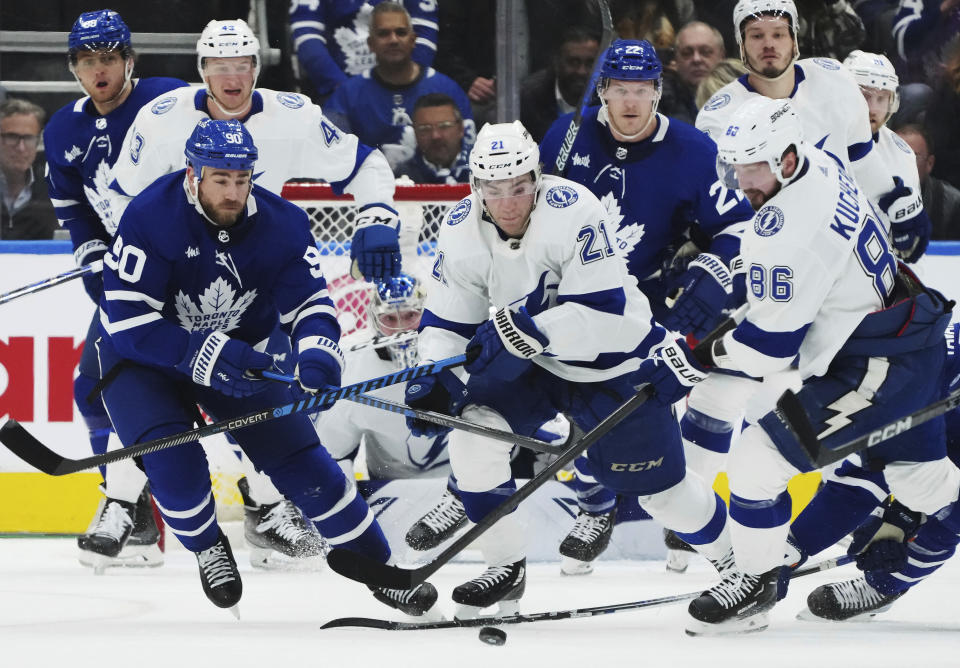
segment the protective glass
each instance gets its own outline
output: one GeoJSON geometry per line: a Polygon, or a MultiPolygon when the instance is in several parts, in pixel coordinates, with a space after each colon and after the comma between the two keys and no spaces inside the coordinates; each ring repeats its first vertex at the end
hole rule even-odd
{"type": "Polygon", "coordinates": [[[658,92],[655,86],[638,85],[636,82],[629,82],[633,85],[627,85],[623,82],[613,80],[608,83],[603,91],[603,96],[608,102],[613,101],[620,101],[635,100],[641,102],[650,102],[657,98],[658,92]]]}
{"type": "Polygon", "coordinates": [[[728,189],[737,190],[746,190],[768,181],[772,173],[770,165],[766,161],[744,164],[732,164],[725,161],[718,155],[716,162],[716,171],[721,184],[728,189]]]}
{"type": "Polygon", "coordinates": [[[507,199],[509,198],[531,196],[536,193],[536,182],[524,178],[523,180],[511,179],[489,180],[477,180],[477,184],[482,199],[486,201],[507,199]]]}
{"type": "Polygon", "coordinates": [[[863,86],[860,89],[868,105],[869,111],[877,111],[886,115],[892,113],[892,108],[894,95],[892,91],[863,86]]]}
{"type": "Polygon", "coordinates": [[[207,59],[204,63],[204,72],[208,75],[243,75],[251,73],[255,67],[250,59],[245,57],[241,59],[227,59],[211,61],[207,59]]]}
{"type": "Polygon", "coordinates": [[[123,62],[122,56],[116,52],[104,52],[100,53],[96,53],[91,57],[78,55],[76,64],[73,66],[79,71],[87,71],[95,69],[99,65],[106,67],[111,67],[119,64],[123,62]]]}
{"type": "Polygon", "coordinates": [[[379,330],[385,334],[391,334],[403,331],[415,330],[419,325],[422,314],[422,310],[412,308],[408,308],[386,305],[379,306],[374,315],[379,330]]]}

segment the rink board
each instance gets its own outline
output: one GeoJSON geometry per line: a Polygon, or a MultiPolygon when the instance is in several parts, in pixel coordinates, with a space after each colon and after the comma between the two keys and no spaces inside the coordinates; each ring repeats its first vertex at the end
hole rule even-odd
{"type": "MultiPolygon", "coordinates": [[[[0,305],[0,420],[10,415],[25,424],[32,433],[66,457],[77,458],[90,455],[85,426],[73,407],[72,382],[88,325],[95,311],[79,279],[0,305]]],[[[38,474],[0,445],[0,532],[76,533],[84,530],[97,504],[99,475],[95,472],[55,478],[38,474]]],[[[0,242],[0,294],[74,268],[69,242],[5,242],[0,242]]],[[[954,298],[960,293],[955,286],[956,271],[960,268],[960,242],[941,242],[932,244],[928,255],[917,266],[917,272],[926,282],[954,298]]],[[[815,488],[815,475],[794,483],[795,513],[815,488]]],[[[717,489],[725,496],[725,479],[717,480],[717,489]]]]}

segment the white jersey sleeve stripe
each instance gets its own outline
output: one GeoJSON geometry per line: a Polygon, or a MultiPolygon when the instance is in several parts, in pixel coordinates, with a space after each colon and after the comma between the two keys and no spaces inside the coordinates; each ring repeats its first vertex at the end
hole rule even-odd
{"type": "Polygon", "coordinates": [[[123,331],[147,324],[162,319],[162,315],[158,312],[154,312],[119,321],[115,323],[111,323],[105,313],[101,309],[101,323],[108,334],[112,335],[118,332],[123,331]]]}
{"type": "Polygon", "coordinates": [[[318,40],[325,44],[326,44],[326,40],[323,36],[315,34],[311,33],[299,36],[295,39],[293,44],[293,48],[296,49],[303,43],[310,40],[318,40]]]}
{"type": "Polygon", "coordinates": [[[163,310],[164,302],[151,297],[143,293],[125,290],[110,290],[104,292],[104,296],[107,300],[122,301],[142,301],[159,311],[163,310]]]}

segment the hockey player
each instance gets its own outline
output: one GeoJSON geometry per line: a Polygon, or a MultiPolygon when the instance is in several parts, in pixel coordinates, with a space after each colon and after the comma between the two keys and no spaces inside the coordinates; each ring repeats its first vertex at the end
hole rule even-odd
{"type": "MultiPolygon", "coordinates": [[[[103,398],[124,446],[190,429],[197,404],[219,420],[291,401],[293,388],[252,379],[250,372],[272,367],[273,357],[257,350],[279,325],[291,338],[299,384],[308,393],[339,384],[344,360],[337,343],[340,331],[319,263],[319,256],[304,210],[251,183],[258,152],[250,134],[241,122],[202,119],[186,141],[187,168],[162,177],[130,202],[105,261],[99,358],[108,380],[103,398]]],[[[391,551],[369,508],[319,441],[309,417],[297,414],[266,424],[249,426],[230,433],[258,468],[268,474],[282,492],[304,510],[329,542],[387,561],[391,551]]],[[[197,557],[204,593],[218,607],[231,608],[239,602],[243,587],[228,541],[217,524],[208,468],[202,450],[195,443],[146,455],[142,459],[160,510],[171,532],[197,557]]],[[[437,598],[435,589],[426,583],[412,590],[374,590],[377,599],[411,614],[423,614],[437,598]]]]}
{"type": "MultiPolygon", "coordinates": [[[[716,145],[691,126],[657,113],[662,84],[662,66],[653,46],[647,41],[616,40],[603,56],[597,90],[601,105],[587,109],[572,147],[566,177],[589,188],[605,205],[611,227],[616,226],[617,246],[650,305],[655,320],[670,329],[702,337],[714,328],[731,292],[730,262],[739,253],[739,234],[754,212],[740,192],[729,190],[716,179],[716,145]],[[703,252],[686,243],[692,236],[700,240],[703,252]],[[675,303],[667,298],[680,291],[675,303]]],[[[575,464],[577,494],[581,509],[574,528],[560,546],[564,574],[589,572],[589,565],[608,545],[616,513],[614,493],[598,484],[584,456],[575,464]]],[[[683,425],[697,428],[698,406],[718,394],[725,394],[734,407],[744,385],[717,373],[709,377],[705,387],[694,390],[683,425]]],[[[573,115],[558,118],[544,137],[540,152],[546,165],[554,165],[573,115]]],[[[711,482],[719,469],[691,461],[691,467],[711,482]]],[[[692,435],[684,432],[685,440],[703,441],[698,434],[692,435]]],[[[705,450],[696,448],[687,456],[699,454],[705,450]]]]}
{"type": "Polygon", "coordinates": [[[260,68],[260,43],[244,20],[211,21],[203,30],[197,45],[197,65],[204,87],[181,89],[161,98],[139,112],[126,136],[113,173],[114,209],[123,210],[128,200],[163,175],[177,170],[182,166],[182,146],[199,119],[239,119],[256,138],[261,151],[257,184],[279,195],[284,183],[294,177],[328,180],[336,193],[352,194],[361,211],[354,221],[356,227],[351,248],[354,276],[378,280],[395,276],[400,271],[399,218],[393,207],[393,174],[381,152],[359,143],[355,136],[344,133],[323,116],[322,110],[300,94],[254,88],[260,68]]]}
{"type": "MultiPolygon", "coordinates": [[[[804,141],[800,118],[791,101],[756,97],[736,110],[718,140],[718,172],[729,187],[740,187],[758,211],[740,246],[748,281],[746,318],[711,346],[712,365],[762,378],[789,366],[796,359],[803,383],[797,395],[823,447],[832,448],[939,398],[938,377],[946,353],[942,338],[952,304],[898,267],[888,242],[888,232],[842,162],[804,141]]],[[[792,431],[771,408],[775,397],[758,397],[758,405],[748,410],[748,424],[729,460],[730,526],[738,568],[690,604],[690,633],[724,633],[766,629],[768,612],[777,599],[777,583],[792,508],[786,482],[798,472],[812,469],[792,431]]],[[[871,463],[886,466],[885,477],[891,491],[909,507],[932,513],[957,499],[960,472],[945,456],[942,421],[933,421],[869,450],[871,463]]]]}
{"type": "Polygon", "coordinates": [[[734,29],[743,63],[749,73],[720,89],[704,106],[698,115],[696,126],[716,139],[727,128],[730,115],[748,99],[760,96],[776,99],[791,98],[800,117],[808,142],[843,160],[871,202],[881,206],[882,213],[905,210],[909,213],[901,220],[892,219],[893,247],[898,256],[909,262],[916,262],[926,249],[932,226],[923,209],[903,204],[903,199],[912,204],[919,200],[919,192],[909,192],[895,179],[906,180],[887,166],[871,140],[867,106],[856,87],[856,82],[837,60],[826,58],[797,60],[799,53],[796,33],[799,19],[794,0],[740,0],[734,9],[734,29]]]}
{"type": "MultiPolygon", "coordinates": [[[[436,359],[476,346],[480,356],[465,367],[466,384],[453,372],[427,377],[406,387],[409,406],[462,415],[473,422],[528,435],[561,411],[569,412],[582,429],[589,430],[635,392],[632,375],[641,359],[661,344],[686,359],[689,354],[651,319],[649,306],[614,250],[603,207],[587,188],[559,177],[541,176],[539,150],[521,123],[486,125],[480,132],[470,158],[472,194],[453,207],[443,222],[420,330],[420,354],[423,359],[436,359]]],[[[686,475],[680,438],[669,406],[687,389],[672,373],[656,381],[657,398],[646,403],[591,448],[588,455],[599,481],[614,491],[639,495],[642,506],[662,523],[677,530],[717,564],[730,559],[723,504],[702,479],[686,475]]],[[[484,535],[481,548],[488,570],[453,590],[458,617],[467,617],[499,602],[501,613],[516,608],[526,584],[524,528],[518,512],[504,517],[484,535]]],[[[510,445],[461,431],[449,435],[450,460],[468,517],[477,523],[517,488],[509,468],[510,445]]],[[[433,427],[407,419],[414,434],[433,427]]]]}
{"type": "MultiPolygon", "coordinates": [[[[110,9],[81,13],[68,35],[68,67],[86,95],[56,111],[42,132],[47,160],[47,186],[60,223],[68,229],[78,267],[102,259],[119,220],[111,210],[107,194],[111,168],[118,156],[123,139],[138,110],[157,96],[187,84],[181,80],[169,78],[134,78],[135,57],[130,32],[120,15],[110,9]]],[[[158,547],[160,535],[153,518],[149,495],[142,493],[145,479],[131,461],[108,465],[104,473],[106,496],[88,532],[78,538],[80,562],[101,571],[108,565],[160,565],[164,558],[158,547]]],[[[94,454],[106,453],[111,424],[99,396],[88,401],[100,376],[94,344],[98,319],[94,316],[89,327],[74,386],[74,399],[88,430],[94,454]]],[[[84,288],[96,304],[104,290],[99,272],[83,276],[84,288]]]]}

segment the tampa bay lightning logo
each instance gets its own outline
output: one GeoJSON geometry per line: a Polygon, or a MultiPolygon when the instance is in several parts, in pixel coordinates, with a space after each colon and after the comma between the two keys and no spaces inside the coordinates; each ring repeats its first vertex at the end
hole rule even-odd
{"type": "Polygon", "coordinates": [[[890,132],[893,142],[899,149],[908,154],[911,154],[913,151],[899,135],[890,132]]]}
{"type": "Polygon", "coordinates": [[[841,66],[839,62],[835,60],[827,58],[814,58],[813,62],[825,69],[835,71],[840,70],[841,66]]]}
{"type": "Polygon", "coordinates": [[[282,105],[292,109],[297,109],[301,107],[305,104],[304,99],[299,94],[285,92],[277,93],[277,100],[282,105]]]}
{"type": "Polygon", "coordinates": [[[726,93],[720,93],[710,98],[703,108],[705,111],[714,111],[725,107],[732,99],[730,95],[726,93]]]}
{"type": "Polygon", "coordinates": [[[568,186],[562,185],[551,187],[546,193],[545,198],[548,204],[555,208],[565,208],[571,205],[577,201],[579,197],[576,190],[568,186]]]}
{"type": "Polygon", "coordinates": [[[448,223],[450,226],[457,225],[465,219],[469,213],[472,207],[471,201],[469,198],[465,198],[458,203],[450,212],[448,219],[448,223]]]}
{"type": "Polygon", "coordinates": [[[151,112],[156,115],[161,115],[166,113],[174,106],[177,101],[177,98],[172,96],[168,96],[154,103],[151,108],[151,112]]]}
{"type": "Polygon", "coordinates": [[[754,227],[757,234],[762,237],[768,237],[778,232],[783,226],[785,218],[782,210],[774,206],[766,206],[757,213],[754,219],[754,227]]]}

